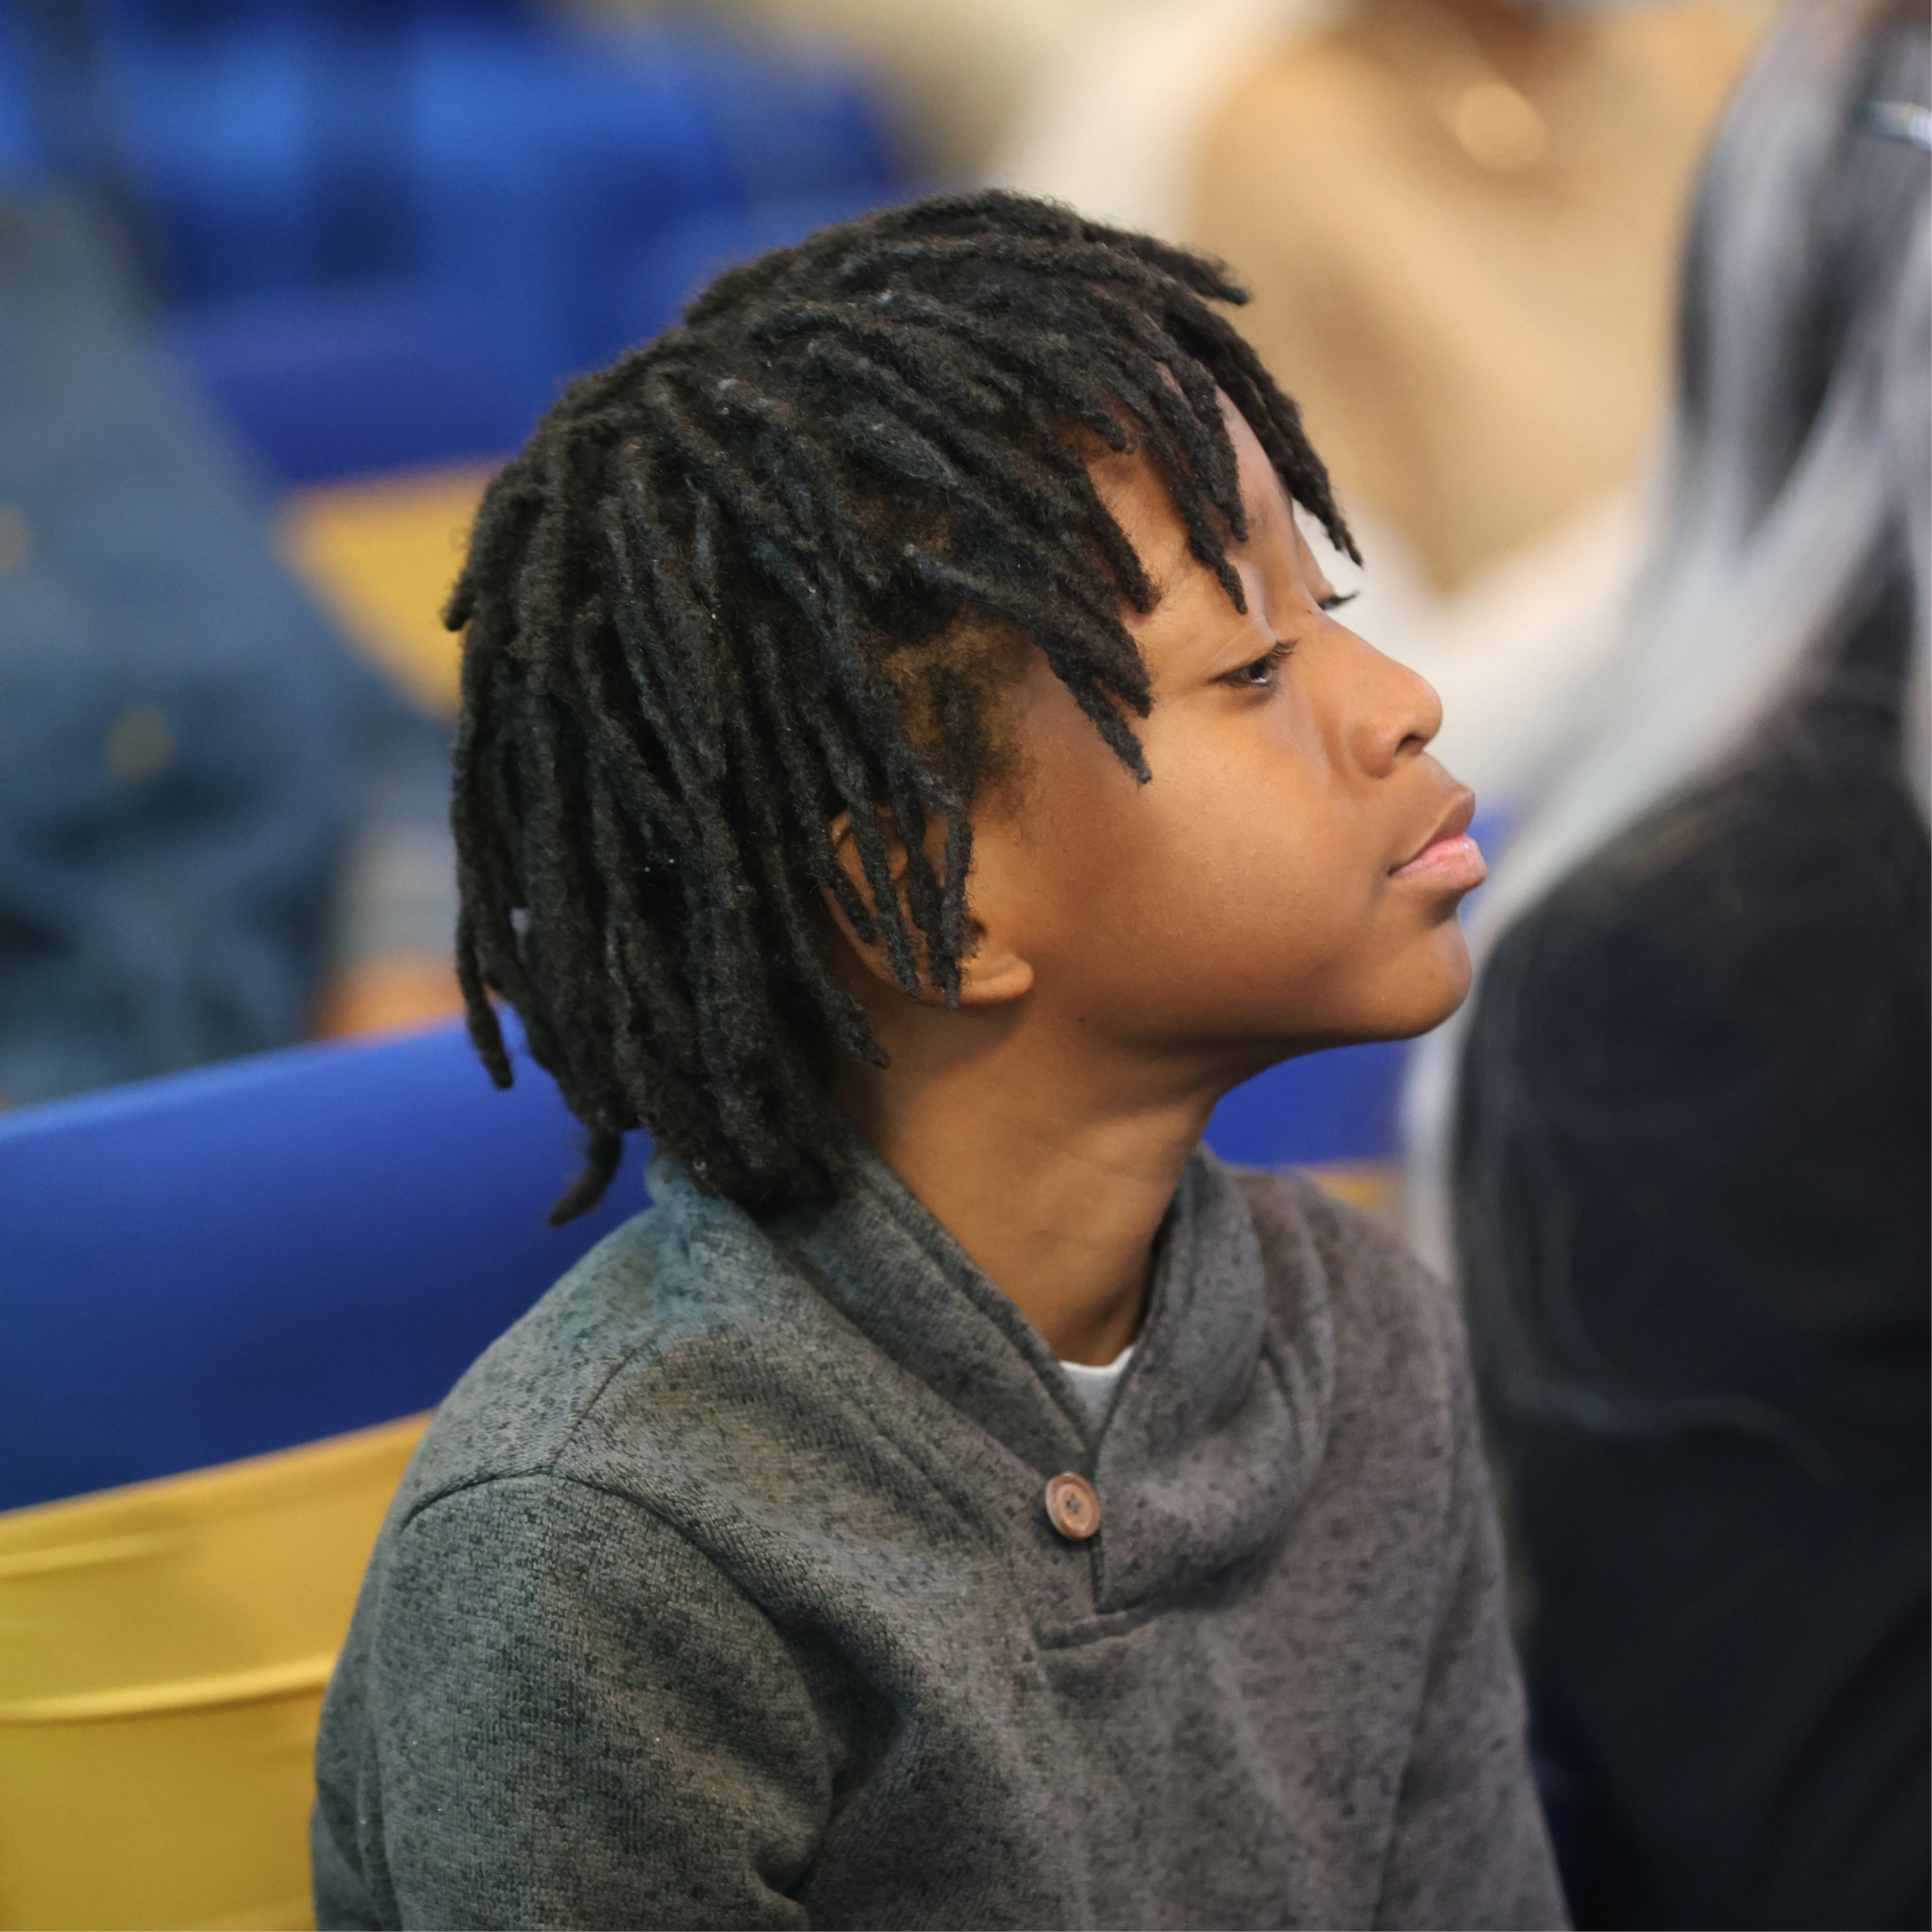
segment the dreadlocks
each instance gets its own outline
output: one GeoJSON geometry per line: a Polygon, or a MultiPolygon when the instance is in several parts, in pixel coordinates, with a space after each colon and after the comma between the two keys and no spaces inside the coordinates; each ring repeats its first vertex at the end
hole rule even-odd
{"type": "Polygon", "coordinates": [[[522,1015],[530,1048],[590,1132],[586,1168],[551,1212],[558,1222],[594,1205],[616,1168],[623,1131],[644,1124],[704,1188],[754,1204],[827,1202],[850,1183],[848,1142],[823,1074],[828,1052],[884,1064],[861,1007],[827,970],[822,894],[830,892],[862,938],[883,944],[902,986],[958,996],[973,802],[992,766],[993,660],[958,644],[963,633],[1020,637],[1040,651],[1124,766],[1148,776],[1130,718],[1150,711],[1149,680],[1120,611],[1156,599],[1138,555],[1094,489],[1084,451],[1139,449],[1160,466],[1196,556],[1246,608],[1221,533],[1246,528],[1217,387],[1242,411],[1293,497],[1354,554],[1295,410],[1211,301],[1246,299],[1219,267],[1189,253],[1014,194],[934,196],[826,230],[722,276],[666,333],[568,390],[486,493],[446,622],[466,631],[452,808],[462,898],[456,948],[472,1036],[499,1086],[512,1078],[491,991],[522,1015]],[[848,812],[868,895],[836,862],[830,825],[848,812]]]}

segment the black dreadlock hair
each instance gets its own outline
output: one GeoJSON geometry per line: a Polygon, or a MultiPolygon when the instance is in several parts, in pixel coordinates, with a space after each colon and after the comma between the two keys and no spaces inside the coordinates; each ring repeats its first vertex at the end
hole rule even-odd
{"type": "Polygon", "coordinates": [[[958,997],[973,800],[995,763],[996,660],[959,640],[999,634],[1036,647],[1126,767],[1148,776],[1129,716],[1150,711],[1149,678],[1120,613],[1152,608],[1156,591],[1088,477],[1088,452],[1141,449],[1162,469],[1196,556],[1246,608],[1221,533],[1247,527],[1217,387],[1239,407],[1294,497],[1350,556],[1355,550],[1294,408],[1213,302],[1247,299],[1216,264],[1016,194],[935,196],[832,227],[722,275],[667,332],[568,388],[485,494],[446,622],[466,631],[452,810],[462,898],[456,948],[472,1038],[500,1087],[512,1076],[490,992],[506,998],[590,1138],[586,1169],[550,1212],[558,1222],[594,1205],[616,1168],[623,1131],[644,1124],[706,1189],[758,1207],[829,1201],[851,1184],[849,1145],[823,1071],[830,1052],[884,1064],[861,1006],[829,974],[822,894],[830,892],[862,936],[881,939],[902,986],[958,997]],[[848,812],[871,905],[836,863],[829,825],[848,812]],[[888,840],[895,832],[907,856],[896,884],[888,840]],[[927,857],[927,828],[944,827],[939,864],[927,857]]]}

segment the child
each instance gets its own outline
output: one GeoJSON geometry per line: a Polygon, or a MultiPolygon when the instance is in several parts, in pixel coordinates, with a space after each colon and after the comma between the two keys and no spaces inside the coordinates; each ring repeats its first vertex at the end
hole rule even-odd
{"type": "Polygon", "coordinates": [[[1350,545],[1294,411],[1210,300],[1241,298],[1205,262],[1018,196],[940,198],[829,230],[723,277],[667,334],[568,393],[487,496],[451,616],[468,628],[454,799],[471,1027],[500,1082],[509,1071],[485,987],[508,999],[592,1138],[590,1166],[560,1212],[596,1198],[631,1126],[650,1129],[653,1207],[598,1248],[466,1376],[427,1434],[383,1531],[323,1716],[314,1840],[319,1923],[327,1925],[1548,1925],[1563,1913],[1534,1793],[1460,1328],[1444,1292],[1376,1226],[1292,1178],[1225,1169],[1198,1142],[1221,1094],[1288,1054],[1436,1024],[1467,983],[1456,904],[1482,874],[1465,793],[1425,753],[1440,716],[1429,688],[1340,628],[1292,506],[1350,545]]]}

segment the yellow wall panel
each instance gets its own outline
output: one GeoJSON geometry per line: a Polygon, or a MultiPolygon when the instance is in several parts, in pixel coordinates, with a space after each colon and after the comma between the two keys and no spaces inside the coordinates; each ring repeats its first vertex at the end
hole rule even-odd
{"type": "Polygon", "coordinates": [[[440,613],[457,577],[478,501],[496,464],[438,466],[310,487],[292,493],[283,510],[284,540],[291,560],[320,602],[334,614],[349,636],[429,708],[441,716],[454,715],[458,691],[459,643],[442,625],[440,613]]]}

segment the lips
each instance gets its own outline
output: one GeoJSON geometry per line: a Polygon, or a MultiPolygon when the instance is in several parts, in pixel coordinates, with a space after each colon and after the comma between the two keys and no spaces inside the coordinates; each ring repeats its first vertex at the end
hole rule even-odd
{"type": "Polygon", "coordinates": [[[1394,878],[1417,879],[1442,888],[1471,889],[1486,878],[1486,864],[1475,841],[1467,835],[1475,809],[1474,796],[1466,788],[1460,788],[1427,838],[1409,858],[1391,869],[1394,878]]]}

